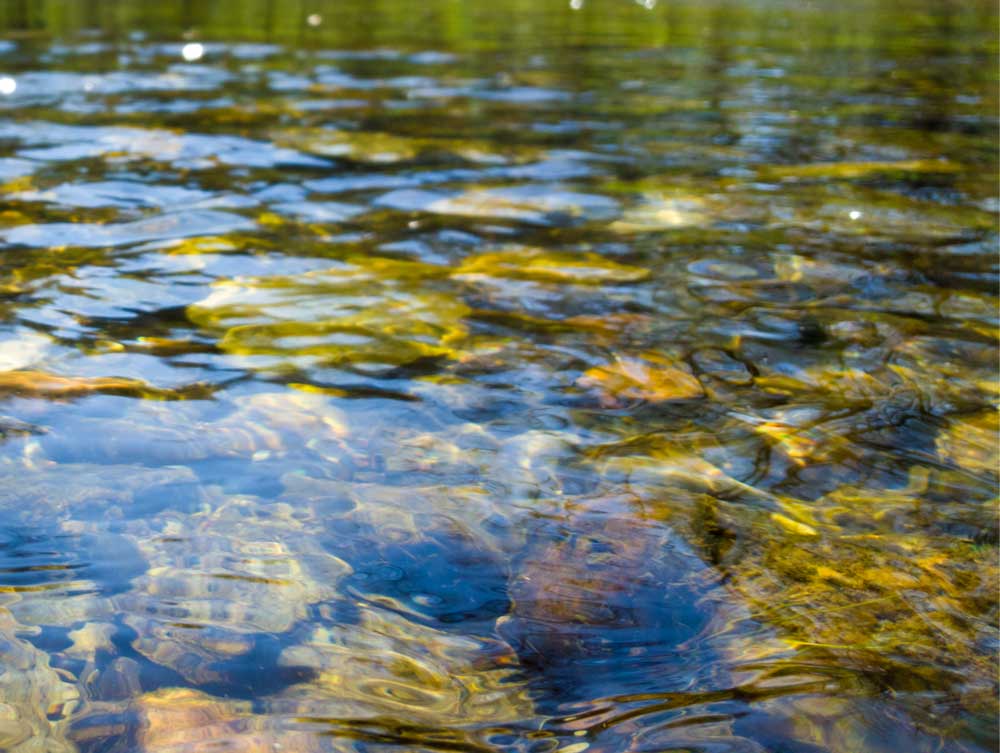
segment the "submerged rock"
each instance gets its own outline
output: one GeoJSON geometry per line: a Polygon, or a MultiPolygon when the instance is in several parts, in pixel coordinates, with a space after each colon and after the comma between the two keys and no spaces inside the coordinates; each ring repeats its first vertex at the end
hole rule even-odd
{"type": "Polygon", "coordinates": [[[318,738],[299,731],[284,729],[273,720],[254,713],[251,702],[216,698],[198,691],[184,688],[169,688],[140,696],[133,705],[134,716],[129,714],[126,719],[137,718],[135,737],[138,746],[137,753],[198,753],[202,751],[217,750],[233,753],[274,753],[278,751],[293,751],[297,753],[311,753],[322,749],[318,738]]]}
{"type": "Polygon", "coordinates": [[[660,523],[607,510],[584,512],[571,522],[542,527],[536,534],[536,542],[518,562],[509,589],[512,605],[511,612],[498,622],[498,632],[514,647],[523,663],[539,674],[541,686],[558,690],[558,700],[586,701],[618,694],[677,691],[705,681],[705,669],[718,663],[718,655],[701,641],[705,630],[716,616],[709,597],[721,597],[711,571],[668,529],[660,523]]]}
{"type": "Polygon", "coordinates": [[[622,217],[610,225],[611,230],[624,234],[656,232],[707,225],[716,219],[719,210],[703,197],[694,195],[669,196],[655,193],[642,195],[636,204],[627,208],[622,217]]]}
{"type": "Polygon", "coordinates": [[[578,253],[558,252],[526,247],[511,247],[473,255],[465,259],[454,273],[456,277],[473,280],[483,277],[507,278],[540,282],[585,285],[593,285],[637,282],[647,279],[650,275],[649,270],[616,262],[593,253],[578,253]]]}
{"type": "Polygon", "coordinates": [[[271,710],[283,713],[386,724],[394,718],[407,725],[419,736],[419,728],[461,736],[460,730],[514,723],[532,718],[534,710],[523,683],[517,681],[513,656],[503,644],[485,637],[453,633],[418,624],[392,611],[375,606],[361,608],[358,623],[318,629],[303,643],[283,652],[282,665],[311,667],[316,671],[316,680],[291,689],[270,703],[271,710]]]}
{"type": "Polygon", "coordinates": [[[266,510],[254,499],[234,497],[209,513],[173,518],[162,536],[145,535],[139,543],[150,567],[129,592],[116,599],[116,605],[124,614],[124,622],[136,631],[134,649],[156,664],[170,668],[194,683],[230,682],[223,664],[252,650],[258,637],[285,634],[307,617],[310,606],[336,598],[339,582],[351,572],[349,564],[325,551],[315,537],[304,535],[305,528],[288,505],[266,510]]]}
{"type": "Polygon", "coordinates": [[[475,188],[459,193],[413,189],[400,189],[381,196],[375,202],[377,206],[400,210],[496,220],[511,220],[533,225],[562,225],[614,219],[621,212],[617,202],[605,196],[567,191],[557,184],[530,184],[500,188],[475,188]]]}
{"type": "Polygon", "coordinates": [[[75,748],[66,739],[69,718],[80,701],[79,691],[69,680],[50,665],[48,656],[17,635],[21,628],[4,608],[0,608],[0,705],[0,748],[8,753],[72,753],[75,748]]]}
{"type": "Polygon", "coordinates": [[[436,289],[431,281],[443,275],[444,271],[431,265],[374,258],[360,258],[328,268],[288,277],[237,278],[216,285],[213,294],[188,308],[188,315],[197,325],[219,333],[221,348],[231,355],[256,358],[246,362],[257,367],[282,370],[309,365],[373,364],[393,367],[407,364],[419,359],[452,355],[452,346],[466,334],[465,318],[470,310],[458,297],[436,289]]]}
{"type": "Polygon", "coordinates": [[[176,394],[169,390],[163,390],[136,379],[113,377],[66,377],[39,371],[25,370],[0,371],[0,396],[13,395],[21,397],[42,397],[56,399],[76,398],[97,393],[155,398],[172,397],[176,394]]]}
{"type": "MultiPolygon", "coordinates": [[[[789,645],[754,621],[738,599],[722,583],[720,573],[703,562],[669,527],[638,509],[633,498],[606,498],[569,501],[570,515],[538,527],[523,555],[516,560],[509,589],[511,612],[497,622],[497,632],[515,649],[521,668],[517,676],[526,683],[544,729],[566,741],[564,750],[577,750],[582,735],[590,751],[709,749],[745,753],[762,753],[767,750],[825,753],[797,735],[786,720],[787,710],[779,701],[764,712],[749,703],[757,689],[772,681],[770,660],[789,656],[789,645]],[[635,723],[645,717],[656,725],[635,723]]],[[[808,681],[804,672],[786,672],[783,681],[793,685],[808,681]]]]}

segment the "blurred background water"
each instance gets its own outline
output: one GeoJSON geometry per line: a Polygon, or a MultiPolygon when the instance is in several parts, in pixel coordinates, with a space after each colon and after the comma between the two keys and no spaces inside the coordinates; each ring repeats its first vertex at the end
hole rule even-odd
{"type": "Polygon", "coordinates": [[[664,751],[801,753],[987,751],[997,748],[997,5],[985,0],[711,0],[280,1],[0,0],[0,749],[17,753],[235,751],[664,751]]]}

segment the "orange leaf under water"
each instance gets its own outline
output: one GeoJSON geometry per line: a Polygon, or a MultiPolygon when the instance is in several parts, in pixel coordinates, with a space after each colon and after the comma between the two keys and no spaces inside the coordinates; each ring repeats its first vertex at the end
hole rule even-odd
{"type": "Polygon", "coordinates": [[[602,403],[609,405],[617,404],[623,399],[637,399],[655,402],[690,399],[703,397],[705,393],[700,383],[684,364],[656,354],[647,354],[638,358],[618,356],[613,363],[588,369],[576,382],[581,386],[600,390],[602,403]]]}

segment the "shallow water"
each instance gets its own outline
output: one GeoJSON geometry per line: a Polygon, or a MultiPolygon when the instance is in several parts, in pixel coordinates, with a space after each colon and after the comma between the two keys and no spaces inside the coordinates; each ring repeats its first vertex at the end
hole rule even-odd
{"type": "Polygon", "coordinates": [[[997,17],[995,3],[922,0],[635,2],[400,2],[26,3],[2,0],[0,15],[0,751],[95,753],[209,751],[661,751],[809,753],[994,750],[997,739],[997,17]]]}

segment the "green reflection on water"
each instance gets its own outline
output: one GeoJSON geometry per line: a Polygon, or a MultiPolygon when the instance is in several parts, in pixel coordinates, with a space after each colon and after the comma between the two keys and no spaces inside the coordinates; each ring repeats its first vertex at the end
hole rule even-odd
{"type": "Polygon", "coordinates": [[[997,612],[997,14],[993,3],[855,0],[840,3],[728,2],[374,2],[0,2],[0,240],[0,749],[13,751],[390,750],[982,751],[995,748],[997,612]]]}

